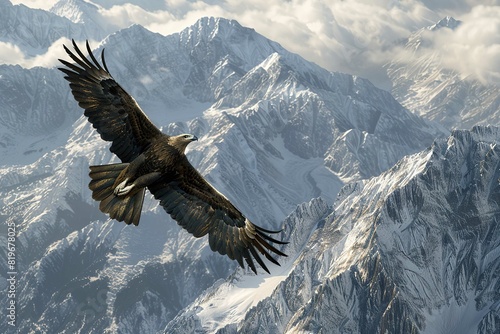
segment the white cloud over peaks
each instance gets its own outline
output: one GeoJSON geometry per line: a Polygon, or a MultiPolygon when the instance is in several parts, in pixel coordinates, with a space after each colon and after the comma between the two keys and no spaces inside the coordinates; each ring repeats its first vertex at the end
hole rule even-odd
{"type": "Polygon", "coordinates": [[[19,64],[20,59],[21,60],[25,58],[23,53],[18,46],[11,43],[5,42],[0,42],[0,64],[19,64]]]}
{"type": "Polygon", "coordinates": [[[500,84],[500,6],[475,6],[472,11],[461,18],[462,22],[455,30],[445,29],[441,29],[437,31],[433,40],[433,51],[439,52],[444,66],[448,68],[459,72],[464,76],[470,76],[484,83],[493,83],[500,84]]]}
{"type": "Polygon", "coordinates": [[[388,0],[369,1],[355,0],[299,0],[250,0],[243,2],[236,0],[214,1],[189,1],[166,0],[167,10],[148,12],[135,5],[121,5],[102,10],[102,14],[109,21],[123,27],[137,22],[152,31],[167,35],[178,31],[192,24],[198,19],[205,16],[218,16],[236,20],[245,26],[252,27],[258,32],[279,43],[289,50],[330,70],[345,72],[367,77],[378,85],[389,89],[387,78],[383,66],[394,55],[395,49],[394,42],[407,36],[414,30],[433,23],[441,17],[431,11],[419,1],[413,0],[396,1],[388,0]]]}
{"type": "Polygon", "coordinates": [[[135,23],[140,24],[152,31],[166,35],[177,32],[192,24],[201,17],[208,16],[223,17],[236,20],[245,26],[253,28],[258,32],[282,45],[287,49],[330,70],[344,72],[366,77],[380,87],[389,89],[390,85],[385,72],[384,65],[400,55],[402,50],[398,42],[420,28],[431,25],[449,14],[465,23],[454,32],[439,32],[434,39],[434,47],[445,56],[443,64],[466,75],[474,75],[484,81],[496,80],[498,73],[495,64],[500,64],[498,60],[498,13],[500,0],[300,0],[248,0],[243,2],[238,0],[160,0],[93,0],[101,6],[100,14],[109,27],[123,28],[135,23]]]}
{"type": "MultiPolygon", "coordinates": [[[[10,64],[12,65],[17,64],[25,68],[30,68],[38,66],[50,68],[61,65],[58,59],[67,59],[68,57],[65,51],[62,47],[63,44],[70,46],[72,41],[64,37],[57,40],[49,47],[45,53],[32,57],[27,57],[15,44],[0,42],[0,64],[10,64]]],[[[92,45],[96,45],[99,43],[95,41],[88,41],[92,45]]]]}
{"type": "Polygon", "coordinates": [[[174,19],[174,15],[167,11],[148,11],[137,5],[127,3],[123,5],[115,5],[108,9],[102,8],[100,10],[100,14],[102,15],[103,21],[118,27],[123,28],[136,23],[147,27],[151,24],[157,22],[168,22],[174,19]]]}
{"type": "Polygon", "coordinates": [[[65,51],[62,47],[63,44],[70,46],[72,41],[67,38],[63,37],[55,41],[48,48],[46,53],[25,59],[24,67],[30,68],[35,66],[48,67],[48,68],[61,65],[58,60],[60,58],[68,58],[68,57],[65,51]]]}
{"type": "Polygon", "coordinates": [[[18,4],[23,4],[27,6],[28,7],[41,9],[48,10],[56,3],[60,0],[10,0],[11,3],[15,5],[18,4]]]}

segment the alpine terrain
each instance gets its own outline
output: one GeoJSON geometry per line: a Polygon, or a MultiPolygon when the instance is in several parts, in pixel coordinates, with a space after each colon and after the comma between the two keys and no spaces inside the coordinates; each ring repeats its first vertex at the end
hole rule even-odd
{"type": "Polygon", "coordinates": [[[437,140],[429,149],[403,158],[394,167],[377,177],[349,184],[341,189],[333,210],[317,199],[300,207],[285,220],[285,228],[292,236],[288,251],[296,257],[282,273],[286,278],[277,284],[255,277],[232,276],[224,282],[218,282],[170,322],[164,333],[189,333],[198,332],[233,333],[498,333],[500,329],[500,150],[500,128],[475,126],[471,131],[459,130],[453,132],[449,138],[437,140]],[[270,285],[274,288],[270,296],[256,303],[251,293],[245,294],[245,289],[265,289],[270,285]],[[302,221],[311,231],[299,241],[294,229],[303,227],[296,221],[302,221]],[[245,304],[255,306],[247,311],[245,304]],[[298,243],[303,245],[296,254],[298,243]]]}
{"type": "MultiPolygon", "coordinates": [[[[0,332],[43,333],[185,333],[324,332],[398,332],[399,328],[419,333],[433,333],[460,319],[459,329],[480,333],[496,333],[500,327],[499,287],[499,130],[491,126],[449,133],[444,127],[410,112],[396,101],[389,92],[378,89],[367,80],[346,74],[329,72],[233,20],[205,17],[176,34],[163,36],[136,25],[110,33],[109,26],[95,25],[92,31],[87,22],[103,22],[96,7],[80,0],[62,0],[49,12],[14,5],[0,0],[1,9],[18,13],[24,31],[38,31],[43,21],[28,18],[48,14],[61,24],[56,39],[75,39],[80,46],[89,39],[97,57],[105,47],[108,69],[119,84],[132,95],[155,124],[168,134],[193,133],[200,139],[188,147],[187,156],[193,166],[252,221],[268,229],[283,229],[284,252],[289,254],[280,267],[269,264],[270,275],[259,269],[258,275],[237,268],[237,263],[210,251],[206,238],[195,239],[178,226],[148,194],[139,226],[129,226],[109,219],[100,212],[88,189],[89,165],[119,162],[82,114],[59,70],[53,67],[27,67],[0,64],[0,151],[0,215],[2,244],[6,244],[7,224],[16,226],[16,328],[0,321],[0,332]]],[[[47,37],[13,33],[12,27],[0,25],[0,37],[6,36],[27,55],[51,45],[47,37]]],[[[6,289],[7,255],[2,249],[0,286],[6,289]]],[[[7,300],[6,294],[1,295],[2,306],[7,300]]]]}

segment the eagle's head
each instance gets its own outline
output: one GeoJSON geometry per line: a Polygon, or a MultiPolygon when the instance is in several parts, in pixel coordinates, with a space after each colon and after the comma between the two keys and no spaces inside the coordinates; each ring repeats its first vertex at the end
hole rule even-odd
{"type": "Polygon", "coordinates": [[[194,141],[197,141],[198,139],[195,135],[189,134],[180,134],[182,135],[172,136],[169,139],[170,146],[171,145],[177,148],[180,152],[184,152],[188,144],[194,141]]]}

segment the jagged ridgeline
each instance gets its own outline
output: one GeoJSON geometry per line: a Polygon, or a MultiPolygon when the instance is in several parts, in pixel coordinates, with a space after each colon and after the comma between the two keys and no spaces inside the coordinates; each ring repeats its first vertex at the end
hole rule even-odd
{"type": "MultiPolygon", "coordinates": [[[[271,295],[245,314],[243,319],[236,323],[223,324],[219,333],[277,332],[282,333],[308,332],[345,333],[437,333],[449,331],[455,333],[497,333],[500,328],[500,223],[500,146],[500,129],[493,127],[476,127],[469,131],[455,131],[449,138],[436,141],[431,148],[404,158],[388,171],[372,179],[347,185],[342,189],[332,214],[320,220],[289,276],[277,287],[271,295]]],[[[179,325],[199,324],[197,316],[209,324],[209,319],[202,319],[203,311],[197,310],[190,314],[185,312],[172,321],[167,328],[180,328],[179,325]]],[[[202,305],[208,305],[211,301],[208,297],[202,305]]]]}

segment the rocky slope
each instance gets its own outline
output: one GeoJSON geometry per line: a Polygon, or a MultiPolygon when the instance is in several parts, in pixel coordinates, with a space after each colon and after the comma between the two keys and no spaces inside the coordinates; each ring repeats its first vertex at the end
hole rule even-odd
{"type": "MultiPolygon", "coordinates": [[[[321,196],[325,203],[332,203],[344,182],[373,176],[387,169],[401,157],[430,145],[434,137],[446,134],[441,128],[409,113],[387,93],[374,87],[366,80],[348,75],[329,72],[283,49],[280,45],[232,20],[205,18],[177,34],[166,36],[152,33],[137,25],[112,34],[103,41],[96,52],[106,48],[108,66],[114,76],[135,98],[155,123],[168,133],[193,132],[201,140],[190,146],[188,157],[207,179],[226,195],[252,220],[265,227],[277,228],[282,220],[300,204],[321,196]]],[[[68,127],[69,117],[60,124],[67,134],[54,139],[52,144],[27,163],[6,162],[0,170],[0,219],[16,223],[18,234],[19,296],[18,329],[22,331],[101,333],[107,331],[126,333],[161,331],[179,311],[190,304],[217,280],[226,278],[235,270],[236,264],[209,250],[205,239],[195,239],[179,228],[150,197],[146,201],[140,227],[132,227],[108,220],[98,210],[88,191],[88,166],[116,161],[85,119],[81,116],[68,127]]],[[[70,115],[80,115],[81,111],[69,97],[69,89],[55,89],[62,81],[55,80],[44,89],[59,95],[45,101],[56,104],[46,109],[56,113],[61,109],[56,103],[65,103],[70,115]]],[[[25,71],[28,78],[40,71],[48,71],[46,77],[63,76],[55,69],[23,69],[11,66],[12,71],[25,71]]],[[[285,237],[300,240],[307,232],[307,228],[300,230],[299,219],[291,219],[300,235],[293,234],[291,225],[285,237]]],[[[286,275],[273,265],[269,287],[285,279],[286,275]]],[[[51,114],[40,113],[41,122],[51,126],[51,114]]],[[[288,252],[302,257],[299,245],[288,252]]],[[[312,217],[324,212],[324,205],[315,203],[320,207],[312,217]]],[[[12,129],[20,128],[18,122],[12,122],[12,129]]],[[[6,325],[0,324],[0,330],[7,330],[6,325]]]]}
{"type": "MultiPolygon", "coordinates": [[[[476,127],[469,131],[454,131],[448,139],[438,140],[427,150],[404,158],[388,171],[375,178],[347,185],[341,190],[333,211],[325,218],[323,213],[315,218],[317,224],[311,224],[310,216],[304,215],[306,225],[315,227],[282,282],[275,284],[268,298],[252,303],[253,295],[238,295],[239,288],[246,281],[232,278],[216,285],[177,316],[167,327],[165,332],[188,333],[327,333],[498,333],[500,329],[500,151],[500,128],[476,127]],[[224,309],[218,297],[238,299],[244,309],[224,309]]],[[[294,231],[301,224],[291,224],[291,235],[304,235],[302,231],[294,231]]],[[[269,283],[265,282],[258,286],[264,290],[269,283]]]]}

